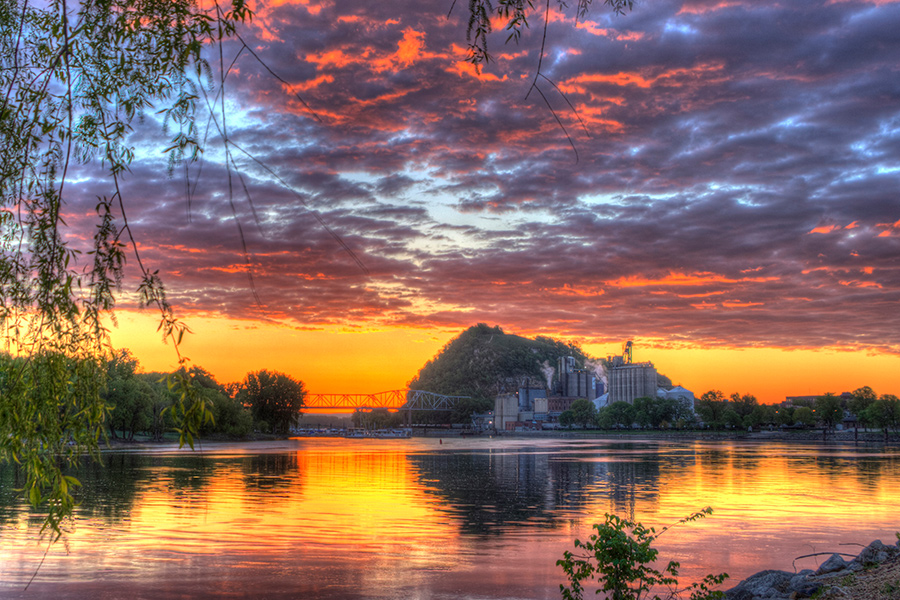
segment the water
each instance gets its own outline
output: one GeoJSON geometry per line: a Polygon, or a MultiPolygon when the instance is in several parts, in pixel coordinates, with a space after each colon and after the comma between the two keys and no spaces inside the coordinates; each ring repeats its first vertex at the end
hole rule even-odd
{"type": "MultiPolygon", "coordinates": [[[[104,454],[105,466],[88,466],[78,475],[85,485],[77,518],[62,540],[51,547],[27,593],[22,591],[49,547],[37,537],[41,517],[30,514],[14,493],[15,475],[8,465],[0,470],[0,598],[162,598],[457,599],[557,599],[563,576],[555,561],[609,511],[661,527],[708,505],[716,510],[710,518],[670,530],[659,539],[660,557],[682,562],[682,581],[695,580],[710,572],[729,572],[732,583],[765,568],[791,569],[793,558],[817,551],[859,552],[840,543],[892,542],[900,524],[900,454],[896,450],[853,446],[640,440],[533,440],[519,439],[394,440],[299,439],[280,442],[205,445],[202,452],[178,451],[170,447],[104,454]]],[[[795,567],[815,567],[815,559],[802,559],[795,567]]]]}

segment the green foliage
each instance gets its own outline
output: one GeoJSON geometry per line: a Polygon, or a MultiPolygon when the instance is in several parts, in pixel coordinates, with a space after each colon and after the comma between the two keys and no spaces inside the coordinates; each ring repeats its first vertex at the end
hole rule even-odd
{"type": "Polygon", "coordinates": [[[635,399],[633,403],[634,415],[634,422],[644,428],[653,428],[657,429],[680,420],[685,422],[693,420],[693,416],[688,408],[676,400],[672,399],[656,397],[642,397],[635,399]]]}
{"type": "Polygon", "coordinates": [[[889,394],[883,394],[879,399],[875,401],[864,411],[867,421],[872,423],[876,427],[880,428],[886,431],[900,429],[900,400],[895,395],[889,394]]]}
{"type": "Polygon", "coordinates": [[[570,406],[574,423],[583,427],[592,427],[596,426],[597,411],[593,402],[586,399],[576,399],[570,406]]]}
{"type": "Polygon", "coordinates": [[[695,402],[695,411],[704,424],[709,427],[715,429],[721,429],[725,425],[724,413],[726,408],[725,397],[723,393],[719,390],[711,390],[701,395],[695,402]]]}
{"type": "Polygon", "coordinates": [[[136,374],[140,364],[128,350],[119,350],[107,363],[107,385],[103,397],[110,408],[108,424],[111,437],[115,439],[118,431],[122,431],[127,440],[133,440],[136,432],[149,430],[152,423],[152,408],[154,391],[150,384],[136,374]]]}
{"type": "Polygon", "coordinates": [[[844,413],[841,398],[837,397],[833,393],[829,393],[817,398],[815,404],[815,411],[818,419],[822,421],[827,427],[833,429],[835,425],[843,421],[844,413]]]}
{"type": "Polygon", "coordinates": [[[750,394],[741,395],[737,393],[733,393],[730,398],[729,407],[733,409],[742,419],[750,415],[759,404],[757,398],[750,394]]]}
{"type": "Polygon", "coordinates": [[[788,426],[794,424],[794,413],[795,409],[792,407],[782,405],[775,408],[775,424],[781,426],[788,426]]]}
{"type": "MultiPolygon", "coordinates": [[[[69,2],[0,1],[0,233],[0,324],[8,352],[22,359],[3,358],[0,381],[0,459],[22,464],[26,477],[25,493],[31,504],[48,509],[47,525],[59,532],[59,523],[73,508],[72,483],[62,472],[84,454],[96,454],[108,406],[104,394],[106,358],[110,350],[104,318],[114,307],[114,294],[121,283],[129,244],[139,270],[141,302],[161,311],[160,331],[177,346],[186,328],[175,319],[157,273],[145,267],[133,244],[120,185],[136,154],[127,137],[149,109],[161,114],[172,139],[167,149],[172,166],[180,159],[196,157],[200,149],[195,117],[199,90],[209,86],[212,75],[201,55],[202,49],[233,34],[235,24],[251,16],[243,0],[203,7],[192,0],[85,0],[69,2]],[[98,160],[105,175],[105,189],[97,200],[94,236],[88,248],[79,248],[81,235],[68,235],[62,215],[67,195],[74,188],[66,181],[75,164],[98,160]],[[78,264],[85,249],[89,260],[78,264]]],[[[206,417],[206,405],[196,399],[187,382],[176,382],[180,400],[175,412],[186,444],[206,417]]],[[[143,403],[144,388],[128,377],[124,386],[113,390],[121,402],[143,403]]]]}
{"type": "Polygon", "coordinates": [[[266,423],[273,433],[285,434],[299,420],[301,408],[306,394],[303,383],[283,373],[262,370],[257,372],[247,373],[237,397],[239,401],[250,408],[254,420],[266,423]]]}
{"type": "Polygon", "coordinates": [[[795,424],[807,427],[813,427],[816,423],[816,416],[811,408],[805,406],[801,406],[794,409],[793,414],[795,424]]]}
{"type": "Polygon", "coordinates": [[[544,371],[547,367],[555,368],[557,359],[563,356],[575,356],[577,366],[583,367],[589,358],[578,346],[545,337],[538,337],[533,340],[504,333],[500,327],[491,327],[483,323],[471,327],[449,342],[434,358],[429,361],[409,383],[409,388],[448,395],[468,396],[478,399],[489,400],[492,408],[494,396],[503,392],[515,392],[521,385],[547,386],[544,371]]]}
{"type": "Polygon", "coordinates": [[[619,401],[602,408],[598,413],[597,418],[598,425],[603,429],[624,428],[631,428],[635,421],[635,409],[629,402],[619,401]]]}
{"type": "Polygon", "coordinates": [[[859,387],[851,393],[851,398],[849,408],[852,412],[858,414],[867,408],[877,399],[877,395],[871,387],[867,386],[859,387]]]}
{"type": "MultiPolygon", "coordinates": [[[[606,514],[605,523],[593,525],[596,532],[585,542],[576,539],[574,545],[579,554],[565,551],[562,559],[557,561],[557,565],[561,566],[569,581],[569,585],[559,585],[564,600],[583,600],[584,582],[596,578],[598,586],[597,593],[605,592],[610,600],[637,600],[652,592],[654,600],[660,598],[656,591],[663,587],[670,589],[669,598],[688,591],[692,600],[709,600],[725,598],[722,591],[712,591],[710,587],[719,585],[727,578],[728,574],[708,575],[700,582],[693,584],[684,590],[679,590],[677,578],[680,564],[671,560],[661,571],[652,566],[658,561],[658,552],[651,544],[670,527],[663,528],[659,533],[637,522],[606,514]]],[[[712,513],[712,509],[708,507],[679,521],[676,525],[698,520],[712,513]]]]}
{"type": "Polygon", "coordinates": [[[76,503],[71,491],[81,484],[65,472],[75,466],[84,452],[96,456],[107,408],[100,396],[99,384],[105,380],[105,366],[92,356],[67,356],[58,352],[43,351],[24,357],[15,358],[0,353],[0,457],[20,465],[25,475],[25,484],[21,490],[31,505],[48,511],[43,530],[49,529],[59,535],[62,521],[70,514],[76,503]]]}
{"type": "Polygon", "coordinates": [[[456,404],[449,417],[449,423],[459,423],[464,424],[471,423],[473,413],[485,413],[494,410],[494,404],[492,400],[485,398],[462,398],[456,404]]]}

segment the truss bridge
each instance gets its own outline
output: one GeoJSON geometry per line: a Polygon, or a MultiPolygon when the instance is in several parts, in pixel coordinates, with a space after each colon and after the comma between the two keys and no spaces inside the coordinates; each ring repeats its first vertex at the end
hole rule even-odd
{"type": "Polygon", "coordinates": [[[448,396],[420,390],[394,390],[372,394],[309,394],[305,397],[303,409],[330,410],[357,410],[370,411],[376,409],[388,409],[394,411],[442,411],[453,410],[461,400],[470,398],[466,396],[448,396]]]}

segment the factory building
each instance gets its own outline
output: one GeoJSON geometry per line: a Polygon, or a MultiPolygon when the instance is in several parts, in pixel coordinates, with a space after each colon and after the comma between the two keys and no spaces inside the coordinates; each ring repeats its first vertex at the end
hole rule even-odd
{"type": "Polygon", "coordinates": [[[608,371],[608,404],[622,401],[633,403],[634,399],[642,397],[656,397],[658,388],[656,367],[650,362],[640,363],[632,363],[633,342],[629,341],[624,345],[622,356],[611,356],[607,357],[608,371]]]}
{"type": "Polygon", "coordinates": [[[557,397],[576,399],[583,398],[593,401],[597,394],[597,388],[593,374],[587,371],[576,369],[574,357],[568,356],[558,358],[558,368],[557,397]]]}
{"type": "Polygon", "coordinates": [[[677,401],[687,408],[692,412],[694,412],[695,399],[694,393],[681,386],[677,386],[667,390],[660,388],[657,392],[658,397],[677,401]]]}

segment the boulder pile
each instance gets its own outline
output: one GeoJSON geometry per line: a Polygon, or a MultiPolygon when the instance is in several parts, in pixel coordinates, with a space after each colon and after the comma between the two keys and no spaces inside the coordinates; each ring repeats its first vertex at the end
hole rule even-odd
{"type": "Polygon", "coordinates": [[[894,592],[900,593],[900,548],[896,545],[887,545],[876,539],[848,562],[842,554],[833,554],[815,570],[808,569],[798,572],[767,570],[754,574],[726,592],[727,600],[793,600],[805,598],[853,598],[857,600],[873,600],[880,597],[895,598],[894,592]],[[877,586],[871,581],[868,586],[864,580],[869,577],[877,580],[877,586]],[[874,577],[875,571],[880,571],[879,577],[874,577]]]}

